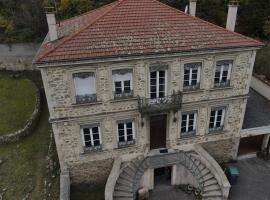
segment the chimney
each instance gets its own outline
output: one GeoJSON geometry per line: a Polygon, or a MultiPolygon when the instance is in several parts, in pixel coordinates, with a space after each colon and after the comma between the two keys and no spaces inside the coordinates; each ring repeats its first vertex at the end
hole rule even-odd
{"type": "Polygon", "coordinates": [[[231,31],[234,31],[235,29],[236,20],[237,16],[237,12],[239,5],[239,1],[237,0],[230,0],[228,7],[228,11],[227,20],[226,28],[231,31]]]}
{"type": "Polygon", "coordinates": [[[189,0],[189,13],[191,16],[195,16],[196,14],[196,6],[197,0],[189,0]]]}
{"type": "Polygon", "coordinates": [[[49,31],[49,35],[50,41],[53,41],[58,39],[57,28],[56,20],[55,16],[55,12],[53,7],[46,7],[45,9],[47,22],[49,31]]]}

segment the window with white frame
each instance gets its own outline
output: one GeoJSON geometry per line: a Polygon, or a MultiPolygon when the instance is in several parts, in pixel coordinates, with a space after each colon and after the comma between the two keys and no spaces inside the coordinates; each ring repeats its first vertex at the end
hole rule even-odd
{"type": "Polygon", "coordinates": [[[135,132],[134,121],[132,120],[127,120],[123,121],[118,121],[117,123],[118,141],[118,145],[121,146],[132,144],[134,144],[135,140],[135,132]]]}
{"type": "Polygon", "coordinates": [[[96,91],[95,74],[92,72],[84,72],[80,73],[74,73],[73,76],[72,74],[74,83],[75,91],[76,103],[84,103],[96,101],[96,91]]]}
{"type": "Polygon", "coordinates": [[[158,98],[162,98],[166,96],[167,90],[166,70],[161,70],[157,71],[151,71],[150,74],[150,98],[153,99],[158,98]]]}
{"type": "Polygon", "coordinates": [[[98,124],[93,124],[95,125],[89,125],[81,126],[81,134],[83,142],[83,145],[85,149],[93,150],[98,149],[100,149],[102,144],[100,128],[98,124]]]}
{"type": "Polygon", "coordinates": [[[196,134],[196,130],[197,116],[197,112],[193,111],[191,112],[187,112],[182,114],[181,128],[181,132],[180,136],[183,137],[188,137],[195,136],[196,134]]]}
{"type": "Polygon", "coordinates": [[[191,90],[198,89],[200,86],[200,73],[202,65],[202,63],[200,62],[196,62],[194,63],[189,63],[184,65],[184,90],[191,90]]]}
{"type": "Polygon", "coordinates": [[[209,125],[209,129],[210,133],[211,131],[222,130],[224,125],[225,111],[225,107],[216,107],[211,109],[209,125]]]}
{"type": "Polygon", "coordinates": [[[120,70],[113,70],[112,73],[113,85],[114,93],[114,97],[122,97],[133,96],[132,75],[132,70],[128,69],[122,69],[120,70]]]}
{"type": "Polygon", "coordinates": [[[233,60],[221,60],[223,61],[218,61],[216,64],[216,69],[214,82],[214,86],[217,87],[228,86],[230,83],[231,71],[233,63],[233,60]]]}

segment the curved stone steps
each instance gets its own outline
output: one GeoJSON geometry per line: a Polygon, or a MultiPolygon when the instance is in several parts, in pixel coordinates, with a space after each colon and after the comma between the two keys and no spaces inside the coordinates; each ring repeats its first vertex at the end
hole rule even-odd
{"type": "Polygon", "coordinates": [[[190,152],[191,158],[192,160],[198,164],[199,164],[198,167],[200,170],[201,177],[200,178],[200,182],[203,183],[204,187],[202,194],[203,200],[222,200],[223,195],[222,194],[221,188],[218,183],[218,182],[214,176],[204,163],[202,163],[198,155],[192,152],[191,154],[190,152]]]}

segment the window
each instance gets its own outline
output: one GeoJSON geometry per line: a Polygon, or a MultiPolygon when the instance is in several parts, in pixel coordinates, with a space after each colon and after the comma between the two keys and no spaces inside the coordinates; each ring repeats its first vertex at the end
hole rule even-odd
{"type": "Polygon", "coordinates": [[[224,121],[225,111],[225,107],[220,107],[218,108],[212,108],[211,111],[210,115],[209,130],[210,131],[222,130],[223,129],[224,121]]]}
{"type": "Polygon", "coordinates": [[[184,113],[182,114],[181,131],[181,137],[188,137],[195,136],[196,134],[196,129],[197,113],[195,112],[190,112],[188,113],[184,113]]]}
{"type": "Polygon", "coordinates": [[[114,97],[117,98],[122,97],[133,96],[132,83],[132,70],[114,70],[112,73],[113,84],[114,88],[114,97]]]}
{"type": "Polygon", "coordinates": [[[130,120],[126,120],[128,121],[121,121],[117,123],[118,129],[118,142],[119,146],[129,145],[130,144],[134,144],[135,140],[134,122],[130,120]]]}
{"type": "Polygon", "coordinates": [[[95,74],[91,72],[84,72],[82,73],[77,73],[73,74],[73,78],[75,89],[76,104],[77,103],[84,103],[96,101],[96,93],[95,78],[95,74]]]}
{"type": "Polygon", "coordinates": [[[102,144],[101,137],[100,129],[99,125],[90,125],[88,126],[81,126],[81,133],[83,141],[83,144],[86,149],[94,150],[96,149],[100,149],[102,144]]]}
{"type": "Polygon", "coordinates": [[[218,61],[216,65],[216,70],[215,74],[214,85],[215,87],[219,87],[228,86],[230,84],[230,80],[231,70],[233,62],[232,60],[225,60],[221,61],[218,61]]]}
{"type": "Polygon", "coordinates": [[[150,98],[153,99],[158,98],[162,98],[166,96],[166,72],[165,70],[162,70],[158,71],[154,71],[150,72],[150,98]]]}
{"type": "Polygon", "coordinates": [[[202,64],[201,62],[196,62],[198,63],[193,63],[185,64],[184,67],[184,90],[190,90],[199,89],[200,85],[200,72],[202,64]]]}

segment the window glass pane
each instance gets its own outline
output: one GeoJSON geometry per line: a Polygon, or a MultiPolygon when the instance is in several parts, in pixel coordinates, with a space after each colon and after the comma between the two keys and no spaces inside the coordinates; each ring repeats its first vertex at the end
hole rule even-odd
{"type": "Polygon", "coordinates": [[[165,78],[159,78],[159,84],[165,84],[165,78]]]}
{"type": "Polygon", "coordinates": [[[120,137],[119,138],[119,142],[125,142],[125,140],[124,136],[120,137]]]}
{"type": "Polygon", "coordinates": [[[124,136],[124,130],[123,129],[119,129],[119,131],[118,129],[119,137],[124,136]]]}
{"type": "Polygon", "coordinates": [[[131,128],[132,130],[132,122],[128,122],[127,124],[126,122],[126,126],[127,128],[131,128]]]}
{"type": "Polygon", "coordinates": [[[98,127],[93,127],[92,129],[92,133],[98,133],[98,127]]]}
{"type": "Polygon", "coordinates": [[[90,141],[91,139],[90,135],[84,135],[84,140],[86,141],[90,141]]]}
{"type": "Polygon", "coordinates": [[[159,77],[165,77],[165,71],[159,71],[159,77]]]}
{"type": "Polygon", "coordinates": [[[197,84],[197,80],[192,80],[191,83],[191,85],[196,85],[197,84]]]}
{"type": "Polygon", "coordinates": [[[95,140],[99,140],[99,134],[93,134],[93,139],[95,140]]]}
{"type": "Polygon", "coordinates": [[[211,122],[210,121],[209,128],[214,128],[214,124],[215,123],[211,122]]]}
{"type": "Polygon", "coordinates": [[[151,92],[154,93],[156,92],[156,86],[151,86],[151,92]]]}
{"type": "Polygon", "coordinates": [[[186,127],[181,127],[181,131],[182,133],[186,132],[186,127]]]}
{"type": "Polygon", "coordinates": [[[223,109],[219,109],[221,110],[218,110],[218,115],[222,115],[223,109]]]}
{"type": "Polygon", "coordinates": [[[211,117],[214,117],[216,112],[217,111],[213,110],[211,112],[211,117]]]}
{"type": "Polygon", "coordinates": [[[154,78],[156,78],[156,72],[151,72],[150,75],[151,79],[154,78]]]}
{"type": "Polygon", "coordinates": [[[163,91],[159,92],[159,97],[161,98],[165,97],[165,92],[161,92],[163,91]]]}
{"type": "Polygon", "coordinates": [[[128,80],[126,81],[124,81],[124,87],[130,87],[130,81],[128,80]]]}
{"type": "Polygon", "coordinates": [[[160,91],[164,92],[165,90],[165,85],[160,85],[159,87],[159,91],[160,91]]]}
{"type": "Polygon", "coordinates": [[[221,122],[219,121],[220,122],[217,121],[216,123],[216,127],[220,127],[221,126],[221,122]]]}
{"type": "Polygon", "coordinates": [[[151,93],[150,97],[151,95],[151,99],[157,98],[155,97],[157,96],[156,93],[151,93]]]}
{"type": "Polygon", "coordinates": [[[194,120],[192,119],[193,120],[189,120],[189,126],[193,126],[194,120]]]}
{"type": "Polygon", "coordinates": [[[127,141],[132,141],[133,140],[133,136],[132,135],[128,135],[127,137],[127,141]]]}
{"type": "Polygon", "coordinates": [[[90,132],[89,128],[83,128],[83,133],[86,134],[90,134],[90,132]]]}
{"type": "Polygon", "coordinates": [[[85,144],[86,147],[91,147],[92,146],[90,141],[86,141],[85,144]]]}
{"type": "Polygon", "coordinates": [[[123,123],[119,123],[118,125],[118,129],[124,129],[124,124],[123,123]]]}
{"type": "Polygon", "coordinates": [[[189,126],[188,128],[188,132],[194,131],[193,130],[193,126],[189,126]]]}
{"type": "Polygon", "coordinates": [[[184,80],[187,81],[189,80],[189,74],[185,75],[184,76],[184,80]]]}
{"type": "Polygon", "coordinates": [[[115,87],[120,87],[121,89],[121,83],[122,82],[118,81],[116,82],[115,83],[115,87]]]}
{"type": "Polygon", "coordinates": [[[186,120],[187,119],[187,115],[185,114],[183,115],[182,116],[182,120],[186,120]]]}
{"type": "Polygon", "coordinates": [[[156,84],[156,79],[152,79],[150,80],[151,86],[155,86],[156,84]]]}
{"type": "Polygon", "coordinates": [[[99,146],[100,145],[100,141],[99,140],[95,140],[97,141],[94,141],[94,146],[99,146]]]}

